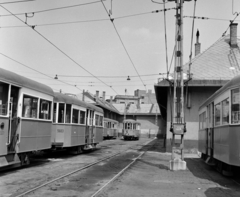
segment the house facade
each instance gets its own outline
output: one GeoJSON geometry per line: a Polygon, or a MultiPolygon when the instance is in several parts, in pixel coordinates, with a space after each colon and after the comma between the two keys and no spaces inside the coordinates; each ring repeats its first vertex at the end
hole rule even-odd
{"type": "MultiPolygon", "coordinates": [[[[185,102],[184,107],[186,127],[187,131],[184,138],[184,143],[185,151],[190,152],[196,152],[198,148],[198,138],[199,120],[198,111],[199,107],[204,101],[235,76],[240,73],[240,49],[239,51],[240,42],[237,38],[237,24],[233,23],[230,26],[230,35],[224,36],[216,42],[205,51],[201,53],[196,52],[196,56],[192,59],[191,70],[188,63],[183,66],[183,71],[187,76],[190,71],[192,80],[188,82],[188,85],[184,87],[184,100],[185,102]]],[[[172,106],[171,108],[173,88],[170,85],[167,79],[160,79],[155,86],[156,99],[160,107],[161,113],[165,121],[166,127],[164,133],[166,136],[166,151],[171,152],[171,143],[172,133],[170,132],[170,128],[172,116],[172,106]]],[[[195,46],[200,47],[199,38],[199,32],[197,38],[197,42],[195,46]]],[[[200,52],[199,47],[195,50],[200,52]]]]}

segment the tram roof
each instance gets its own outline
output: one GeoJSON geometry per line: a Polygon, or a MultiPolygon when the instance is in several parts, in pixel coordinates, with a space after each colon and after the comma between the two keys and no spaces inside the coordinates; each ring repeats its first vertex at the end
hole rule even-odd
{"type": "Polygon", "coordinates": [[[48,86],[22,76],[10,71],[6,70],[2,68],[0,68],[0,80],[3,82],[18,86],[27,88],[40,92],[53,96],[54,96],[54,93],[52,89],[48,86]]]}
{"type": "Polygon", "coordinates": [[[55,92],[54,93],[54,101],[67,103],[68,104],[72,104],[84,107],[88,108],[87,107],[86,103],[75,98],[61,93],[55,92]]]}
{"type": "Polygon", "coordinates": [[[85,104],[89,107],[87,108],[93,109],[98,112],[103,113],[104,113],[103,109],[92,104],[88,103],[85,104]]]}
{"type": "Polygon", "coordinates": [[[209,103],[210,102],[211,102],[218,96],[229,89],[233,88],[238,87],[240,86],[240,75],[235,76],[232,80],[231,80],[228,82],[222,87],[218,90],[211,96],[205,101],[200,105],[199,109],[203,107],[209,103]]]}
{"type": "Polygon", "coordinates": [[[105,122],[106,121],[119,123],[117,122],[119,121],[111,119],[107,118],[104,117],[105,122]]]}

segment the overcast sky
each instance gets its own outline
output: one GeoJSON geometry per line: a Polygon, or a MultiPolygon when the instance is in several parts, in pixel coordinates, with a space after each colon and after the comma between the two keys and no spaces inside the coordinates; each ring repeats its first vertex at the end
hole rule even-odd
{"type": "MultiPolygon", "coordinates": [[[[157,74],[167,73],[164,25],[164,12],[152,13],[152,11],[163,9],[163,5],[154,3],[150,0],[111,0],[104,1],[105,8],[100,0],[36,0],[31,2],[4,4],[0,8],[0,63],[1,67],[50,86],[56,91],[61,90],[65,93],[79,94],[83,89],[95,93],[97,89],[101,92],[106,91],[107,99],[110,95],[125,94],[125,88],[128,95],[132,95],[135,89],[145,89],[144,83],[147,89],[154,90],[154,85],[161,76],[157,74]],[[113,24],[109,19],[106,9],[109,11],[112,7],[113,24]],[[27,13],[27,20],[25,14],[13,16],[9,16],[9,11],[14,14],[27,13]],[[79,5],[63,9],[54,9],[72,5],[79,5]],[[49,76],[48,77],[26,67],[34,69],[49,76]],[[35,25],[34,30],[23,22],[31,26],[35,25]],[[58,74],[58,80],[52,79],[58,74]],[[126,80],[129,75],[131,80],[126,80]],[[92,75],[99,77],[95,79],[92,75]],[[139,73],[141,79],[137,77],[139,73]]],[[[227,29],[231,20],[235,18],[234,12],[240,12],[240,0],[234,0],[234,8],[231,0],[198,0],[196,4],[196,16],[211,18],[207,20],[195,19],[194,34],[194,45],[197,28],[200,32],[201,51],[205,50],[218,40],[227,29]]],[[[166,25],[167,37],[168,60],[170,66],[174,45],[175,25],[175,10],[166,11],[167,21],[166,25]]],[[[184,17],[184,63],[188,61],[190,51],[192,27],[192,18],[184,17]]],[[[194,1],[184,3],[184,16],[193,16],[194,1]]],[[[175,8],[175,2],[166,3],[166,8],[175,8]]],[[[18,0],[2,0],[1,3],[10,2],[18,0]]],[[[236,21],[240,20],[239,16],[236,21]]]]}

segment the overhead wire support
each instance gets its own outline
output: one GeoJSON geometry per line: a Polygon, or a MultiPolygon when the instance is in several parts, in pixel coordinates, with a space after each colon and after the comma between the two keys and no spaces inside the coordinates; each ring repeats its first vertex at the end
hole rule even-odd
{"type": "Polygon", "coordinates": [[[140,79],[146,90],[146,84],[144,84],[143,80],[142,80],[140,75],[133,62],[124,44],[118,31],[114,23],[114,18],[111,18],[111,16],[107,10],[107,9],[104,3],[103,4],[103,0],[102,2],[103,6],[109,17],[110,21],[111,21],[116,32],[123,47],[131,63],[140,79]]]}
{"type": "Polygon", "coordinates": [[[3,6],[1,4],[0,7],[1,7],[10,13],[16,18],[29,27],[30,27],[39,35],[54,47],[69,59],[74,63],[84,70],[85,71],[100,81],[108,87],[110,87],[117,95],[118,93],[112,88],[113,87],[109,85],[105,83],[105,82],[98,78],[85,68],[82,66],[67,54],[62,50],[58,47],[52,42],[48,39],[35,29],[35,26],[32,26],[24,22],[23,20],[16,16],[10,11],[3,6]]]}

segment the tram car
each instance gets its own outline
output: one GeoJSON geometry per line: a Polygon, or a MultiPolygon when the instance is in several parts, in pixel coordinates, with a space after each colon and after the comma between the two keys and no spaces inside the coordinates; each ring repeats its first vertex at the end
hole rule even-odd
{"type": "Polygon", "coordinates": [[[78,154],[82,152],[83,150],[95,148],[98,143],[102,141],[103,137],[102,135],[103,131],[103,111],[102,109],[91,104],[88,104],[73,97],[65,95],[61,93],[54,93],[53,121],[52,132],[52,149],[67,149],[72,151],[78,154]]]}
{"type": "Polygon", "coordinates": [[[124,140],[139,140],[140,134],[140,127],[141,123],[137,121],[130,119],[126,119],[123,121],[123,125],[122,136],[124,140]]]}
{"type": "Polygon", "coordinates": [[[240,75],[235,77],[216,92],[201,105],[199,109],[199,133],[198,148],[202,155],[202,157],[208,164],[215,165],[219,171],[223,174],[228,175],[231,171],[237,167],[240,167],[240,75]]]}
{"type": "Polygon", "coordinates": [[[107,118],[104,118],[104,126],[103,135],[103,139],[116,139],[118,134],[118,130],[119,122],[115,120],[107,118]]]}
{"type": "Polygon", "coordinates": [[[0,167],[2,167],[14,164],[24,165],[29,163],[29,154],[34,151],[50,149],[51,147],[52,113],[54,94],[51,88],[45,85],[0,68],[0,167]]]}

